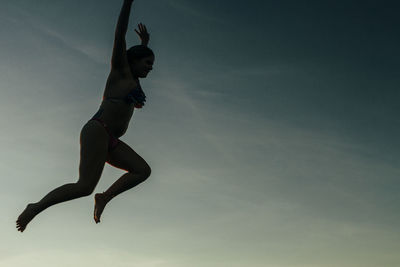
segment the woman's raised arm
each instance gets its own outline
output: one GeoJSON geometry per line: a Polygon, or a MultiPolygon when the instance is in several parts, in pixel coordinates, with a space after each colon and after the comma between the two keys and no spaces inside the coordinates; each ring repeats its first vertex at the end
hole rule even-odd
{"type": "Polygon", "coordinates": [[[124,68],[129,66],[128,63],[126,53],[126,40],[125,38],[127,31],[129,21],[129,17],[131,9],[132,4],[135,0],[124,0],[124,1],[119,17],[115,33],[114,45],[113,50],[111,64],[112,69],[119,69],[124,68]]]}

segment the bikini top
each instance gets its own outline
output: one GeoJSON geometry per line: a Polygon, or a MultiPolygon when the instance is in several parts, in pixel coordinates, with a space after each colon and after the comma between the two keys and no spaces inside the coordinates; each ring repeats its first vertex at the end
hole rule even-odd
{"type": "Polygon", "coordinates": [[[133,104],[135,108],[142,108],[144,105],[146,100],[146,96],[143,91],[139,83],[138,87],[133,88],[124,98],[108,97],[102,99],[105,100],[111,100],[124,101],[128,104],[133,104]]]}

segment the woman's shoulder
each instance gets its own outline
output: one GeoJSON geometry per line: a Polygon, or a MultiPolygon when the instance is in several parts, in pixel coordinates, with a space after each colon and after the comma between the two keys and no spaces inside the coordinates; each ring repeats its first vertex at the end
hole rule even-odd
{"type": "Polygon", "coordinates": [[[112,68],[110,72],[108,77],[108,81],[118,81],[116,82],[122,81],[128,79],[128,80],[132,78],[131,77],[130,69],[125,68],[121,69],[117,68],[112,68]]]}
{"type": "Polygon", "coordinates": [[[134,80],[130,71],[112,70],[111,70],[108,77],[106,87],[125,87],[129,86],[130,87],[135,86],[136,88],[138,82],[134,80]]]}
{"type": "Polygon", "coordinates": [[[130,89],[130,88],[137,87],[138,85],[136,81],[132,78],[131,74],[127,75],[116,70],[111,70],[109,75],[107,81],[105,88],[105,95],[113,97],[113,96],[120,97],[125,96],[129,93],[130,89]]]}

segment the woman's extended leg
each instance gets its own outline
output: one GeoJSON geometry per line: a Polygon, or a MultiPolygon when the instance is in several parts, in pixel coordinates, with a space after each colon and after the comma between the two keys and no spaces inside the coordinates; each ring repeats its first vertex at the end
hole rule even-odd
{"type": "Polygon", "coordinates": [[[63,185],[53,190],[44,197],[38,203],[30,203],[18,218],[17,223],[17,227],[19,231],[23,232],[29,222],[38,214],[49,207],[56,204],[89,195],[92,193],[98,182],[102,173],[107,156],[108,142],[108,135],[104,128],[97,121],[89,121],[82,129],[80,137],[80,142],[81,146],[80,153],[79,178],[77,182],[63,185]]]}
{"type": "Polygon", "coordinates": [[[113,151],[108,154],[107,163],[115,167],[128,171],[128,172],[123,175],[104,192],[102,193],[95,194],[95,198],[94,219],[96,223],[100,222],[101,215],[106,204],[114,197],[134,187],[148,178],[151,173],[151,169],[144,159],[140,156],[130,147],[121,140],[117,147],[113,151]]]}

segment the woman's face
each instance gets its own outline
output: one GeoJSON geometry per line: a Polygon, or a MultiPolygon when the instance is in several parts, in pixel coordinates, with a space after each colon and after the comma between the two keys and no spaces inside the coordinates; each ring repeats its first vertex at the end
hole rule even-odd
{"type": "Polygon", "coordinates": [[[133,76],[137,78],[143,78],[147,77],[147,75],[153,68],[154,61],[155,59],[153,55],[146,57],[139,60],[134,60],[132,64],[131,63],[131,68],[133,76]]]}

